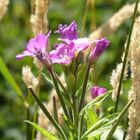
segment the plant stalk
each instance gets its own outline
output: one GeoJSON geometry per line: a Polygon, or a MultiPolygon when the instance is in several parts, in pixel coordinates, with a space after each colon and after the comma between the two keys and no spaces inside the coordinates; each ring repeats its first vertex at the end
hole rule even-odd
{"type": "Polygon", "coordinates": [[[79,108],[79,112],[80,112],[83,106],[85,94],[86,94],[87,83],[88,81],[89,73],[91,65],[89,64],[88,64],[85,76],[85,79],[83,84],[82,91],[80,98],[79,108]]]}
{"type": "MultiPolygon", "coordinates": [[[[30,125],[28,124],[26,124],[26,140],[30,140],[30,135],[31,137],[30,132],[30,125]]],[[[30,120],[30,111],[28,106],[26,109],[26,119],[29,120],[30,120]]]]}
{"type": "Polygon", "coordinates": [[[138,6],[139,0],[136,0],[136,3],[133,16],[131,26],[129,32],[127,43],[125,53],[124,60],[123,64],[120,78],[119,83],[118,89],[117,92],[117,98],[116,99],[114,112],[117,112],[119,102],[121,87],[122,87],[122,83],[125,70],[125,65],[126,67],[127,60],[129,49],[131,37],[132,33],[135,20],[138,6]]]}
{"type": "Polygon", "coordinates": [[[54,85],[56,91],[60,102],[64,111],[65,115],[69,118],[70,118],[69,115],[69,114],[66,107],[64,100],[62,96],[58,85],[57,80],[55,77],[54,73],[53,73],[52,69],[49,71],[53,81],[54,85]]]}
{"type": "Polygon", "coordinates": [[[64,132],[57,122],[54,120],[46,108],[41,101],[37,96],[32,89],[32,88],[29,87],[30,92],[32,96],[36,102],[40,107],[44,113],[53,125],[57,130],[61,136],[62,140],[67,140],[67,138],[64,132]]]}
{"type": "Polygon", "coordinates": [[[54,119],[55,119],[57,123],[59,123],[58,120],[58,116],[57,109],[55,95],[53,98],[53,109],[54,119]]]}
{"type": "Polygon", "coordinates": [[[119,115],[117,120],[116,121],[113,125],[110,131],[109,132],[109,133],[105,140],[111,140],[112,137],[119,123],[122,119],[122,118],[125,114],[129,108],[130,106],[133,102],[133,100],[131,100],[125,107],[119,115]]]}

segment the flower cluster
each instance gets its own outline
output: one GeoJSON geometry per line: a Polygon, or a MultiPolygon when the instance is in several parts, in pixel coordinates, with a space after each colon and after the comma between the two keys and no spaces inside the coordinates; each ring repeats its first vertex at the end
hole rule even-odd
{"type": "MultiPolygon", "coordinates": [[[[23,53],[16,56],[17,59],[21,59],[26,56],[36,57],[42,62],[46,64],[49,60],[52,63],[65,64],[69,64],[72,60],[79,52],[83,52],[86,48],[90,46],[90,42],[89,42],[88,38],[78,38],[77,26],[74,20],[69,26],[65,25],[59,25],[58,30],[54,33],[58,33],[60,36],[61,37],[57,40],[61,40],[61,43],[57,44],[55,44],[55,49],[49,52],[49,54],[46,50],[46,49],[48,46],[48,39],[50,35],[50,31],[45,37],[45,35],[40,33],[34,38],[28,41],[25,51],[21,52],[23,53]]],[[[105,38],[100,39],[102,40],[97,40],[93,42],[96,44],[92,51],[91,50],[90,59],[90,63],[91,63],[98,57],[99,57],[108,46],[109,45],[109,41],[105,38]]]]}
{"type": "MultiPolygon", "coordinates": [[[[23,80],[24,80],[32,96],[36,102],[42,110],[53,126],[57,131],[59,135],[60,139],[64,140],[69,139],[69,135],[67,135],[69,132],[72,133],[72,137],[70,139],[86,139],[90,130],[86,125],[89,121],[87,114],[90,110],[91,116],[95,116],[95,112],[97,114],[97,118],[100,115],[97,108],[95,108],[94,115],[92,115],[92,105],[95,103],[101,103],[110,93],[106,88],[95,86],[91,87],[90,94],[93,101],[89,104],[86,105],[85,98],[89,87],[90,71],[93,65],[98,58],[104,51],[109,45],[109,41],[105,38],[103,38],[96,40],[90,42],[88,38],[84,37],[85,38],[78,38],[77,26],[74,20],[70,25],[59,25],[58,29],[55,33],[59,34],[59,38],[58,38],[53,50],[47,52],[49,44],[48,42],[51,32],[49,32],[45,35],[40,33],[35,37],[29,40],[25,49],[22,53],[17,55],[16,58],[20,60],[26,56],[33,57],[40,62],[43,67],[47,69],[49,78],[52,80],[55,91],[53,95],[53,109],[54,117],[51,113],[47,108],[49,107],[44,106],[39,98],[36,93],[40,87],[40,74],[42,67],[38,69],[39,71],[39,77],[35,80],[39,81],[33,81],[36,77],[28,74],[28,75],[24,71],[24,76],[23,80]],[[62,110],[66,118],[61,121],[68,122],[66,128],[68,132],[66,134],[63,130],[65,127],[62,130],[61,123],[59,116],[58,118],[60,112],[56,110],[58,106],[59,108],[59,103],[62,110]],[[63,82],[60,80],[58,75],[55,71],[53,67],[56,63],[62,66],[65,77],[65,81],[63,82]],[[84,51],[89,47],[93,47],[88,57],[88,59],[84,59],[84,51]],[[72,129],[80,130],[80,134],[71,131],[72,129]],[[32,77],[33,79],[29,78],[27,82],[28,76],[32,77]],[[87,119],[81,119],[85,117],[87,119]],[[68,125],[69,123],[73,125],[68,125]],[[95,98],[99,96],[99,98],[95,98]],[[64,121],[67,119],[68,121],[64,121]],[[57,96],[54,95],[57,94],[57,96]]],[[[51,138],[58,139],[53,135],[49,135],[53,137],[51,138]]],[[[24,68],[24,70],[29,71],[31,69],[24,68]]],[[[42,129],[45,133],[47,131],[42,129]]]]}

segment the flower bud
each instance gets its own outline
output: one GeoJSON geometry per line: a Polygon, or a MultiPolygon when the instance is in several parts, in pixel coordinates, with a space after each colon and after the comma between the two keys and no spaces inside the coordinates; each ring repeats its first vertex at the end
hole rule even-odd
{"type": "Polygon", "coordinates": [[[109,45],[109,41],[105,38],[102,38],[102,39],[94,41],[96,44],[96,45],[92,50],[90,54],[89,61],[90,64],[93,64],[97,58],[101,55],[108,46],[109,45]]]}
{"type": "Polygon", "coordinates": [[[91,96],[93,99],[105,93],[106,91],[107,93],[107,89],[102,87],[94,86],[93,86],[90,91],[91,96]]]}

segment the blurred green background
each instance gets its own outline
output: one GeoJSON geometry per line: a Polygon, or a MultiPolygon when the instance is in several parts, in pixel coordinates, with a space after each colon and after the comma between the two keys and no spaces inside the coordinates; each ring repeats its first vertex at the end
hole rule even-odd
{"type": "MultiPolygon", "coordinates": [[[[21,76],[21,70],[22,66],[27,64],[31,64],[32,62],[31,58],[26,58],[20,61],[16,60],[15,56],[22,51],[25,47],[27,41],[33,36],[30,21],[30,12],[31,14],[30,1],[28,0],[11,0],[6,14],[0,22],[0,54],[2,58],[3,58],[11,73],[14,77],[16,81],[21,88],[24,93],[28,92],[24,85],[21,76]]],[[[7,82],[0,73],[0,140],[20,140],[25,139],[25,125],[24,121],[26,114],[23,104],[19,99],[15,92],[10,86],[8,82],[7,82]]],[[[111,45],[108,49],[99,60],[95,67],[95,71],[93,80],[95,84],[106,87],[111,90],[110,81],[110,75],[112,71],[116,65],[121,59],[120,57],[123,51],[123,48],[130,24],[130,19],[129,19],[113,34],[107,37],[111,41],[111,45]]],[[[77,22],[79,33],[80,35],[82,26],[83,18],[85,11],[86,0],[51,0],[49,8],[48,16],[49,24],[49,29],[53,31],[56,30],[59,24],[70,23],[74,20],[77,22]]],[[[84,36],[88,36],[90,32],[94,29],[98,27],[106,21],[114,13],[125,4],[127,4],[125,0],[91,0],[95,2],[95,4],[90,6],[88,10],[84,33],[84,36]]],[[[51,37],[50,42],[55,42],[55,38],[51,37]]],[[[43,94],[42,98],[47,99],[47,94],[43,94]]],[[[122,98],[123,104],[126,100],[126,97],[122,98]]],[[[50,43],[50,47],[53,47],[52,43],[50,43]]],[[[127,1],[128,2],[134,2],[131,0],[127,1]]],[[[126,94],[127,92],[127,85],[126,87],[126,94]]]]}

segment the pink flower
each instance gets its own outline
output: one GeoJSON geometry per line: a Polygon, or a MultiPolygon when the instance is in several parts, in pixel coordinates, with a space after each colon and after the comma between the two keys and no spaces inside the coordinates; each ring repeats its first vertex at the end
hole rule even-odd
{"type": "Polygon", "coordinates": [[[48,38],[50,34],[50,31],[45,37],[45,35],[40,33],[34,38],[29,40],[29,42],[27,44],[25,51],[24,51],[20,54],[15,57],[20,60],[21,59],[26,56],[35,57],[37,57],[44,66],[48,68],[49,71],[51,65],[50,61],[48,57],[48,51],[47,53],[46,49],[48,45],[48,38]]]}
{"type": "Polygon", "coordinates": [[[35,57],[40,57],[38,58],[45,57],[46,55],[46,48],[48,45],[48,38],[50,34],[50,31],[45,37],[45,35],[40,33],[34,38],[29,40],[29,42],[27,44],[25,51],[23,51],[20,55],[19,53],[16,57],[17,59],[21,59],[26,56],[35,57]]]}
{"type": "Polygon", "coordinates": [[[72,42],[68,45],[64,43],[61,43],[56,45],[56,49],[51,51],[49,54],[49,58],[52,62],[53,63],[65,64],[69,64],[74,56],[74,45],[72,42]]]}
{"type": "Polygon", "coordinates": [[[91,64],[100,56],[109,45],[109,41],[105,38],[102,38],[102,39],[94,41],[96,44],[96,45],[92,50],[90,54],[89,60],[91,64]]]}
{"type": "Polygon", "coordinates": [[[102,87],[95,86],[91,88],[90,92],[91,96],[93,99],[105,93],[106,91],[107,93],[107,89],[102,87]]]}

